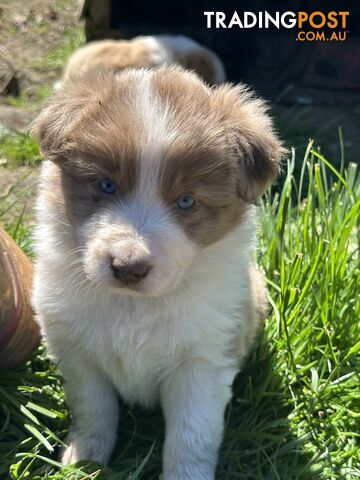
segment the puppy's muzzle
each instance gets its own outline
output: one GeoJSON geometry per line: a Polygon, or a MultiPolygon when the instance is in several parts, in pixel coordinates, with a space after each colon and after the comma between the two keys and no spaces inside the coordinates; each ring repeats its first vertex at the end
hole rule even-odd
{"type": "Polygon", "coordinates": [[[146,278],[150,271],[152,267],[148,262],[144,261],[118,261],[111,257],[110,266],[114,277],[118,280],[124,285],[133,285],[137,284],[145,278],[146,278]]]}

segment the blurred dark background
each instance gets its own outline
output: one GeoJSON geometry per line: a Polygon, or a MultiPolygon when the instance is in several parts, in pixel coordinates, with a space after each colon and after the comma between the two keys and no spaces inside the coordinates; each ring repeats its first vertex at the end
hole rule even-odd
{"type": "Polygon", "coordinates": [[[271,2],[262,0],[243,1],[187,0],[180,1],[166,0],[126,2],[117,0],[86,0],[83,13],[86,21],[86,35],[88,40],[107,37],[130,38],[137,35],[145,35],[161,33],[184,34],[193,38],[217,52],[225,65],[229,81],[244,81],[252,84],[262,95],[285,104],[350,105],[360,102],[360,2],[355,0],[346,1],[326,0],[319,0],[315,3],[308,0],[276,0],[271,2]],[[240,29],[236,26],[231,29],[207,29],[204,11],[223,11],[228,23],[235,9],[240,14],[244,11],[258,12],[266,10],[270,13],[290,11],[302,11],[311,12],[317,10],[326,13],[330,11],[350,11],[348,22],[349,39],[344,42],[296,42],[297,29],[276,28],[262,29],[258,28],[240,29]]]}

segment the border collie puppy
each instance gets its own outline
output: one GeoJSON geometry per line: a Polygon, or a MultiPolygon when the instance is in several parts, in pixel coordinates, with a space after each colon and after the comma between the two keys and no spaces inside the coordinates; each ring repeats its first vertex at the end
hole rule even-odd
{"type": "Polygon", "coordinates": [[[224,410],[231,397],[232,382],[253,344],[260,321],[266,314],[266,291],[262,276],[253,264],[256,223],[256,201],[277,174],[284,150],[275,133],[264,103],[242,86],[225,85],[211,89],[194,74],[177,67],[165,67],[151,70],[131,69],[116,73],[99,67],[68,79],[36,120],[34,129],[47,160],[43,164],[37,205],[36,264],[33,304],[50,352],[54,356],[65,379],[66,398],[74,419],[61,460],[68,465],[84,459],[108,462],[115,444],[118,421],[118,393],[128,403],[151,407],[159,401],[167,423],[163,456],[163,471],[165,480],[214,480],[218,449],[222,440],[224,410]]]}

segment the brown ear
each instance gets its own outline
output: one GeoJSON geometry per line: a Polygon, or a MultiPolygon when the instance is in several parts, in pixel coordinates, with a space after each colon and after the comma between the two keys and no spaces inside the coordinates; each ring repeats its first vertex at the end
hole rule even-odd
{"type": "Polygon", "coordinates": [[[282,159],[287,152],[275,133],[272,121],[267,112],[267,108],[264,101],[254,96],[245,86],[241,85],[234,87],[230,85],[225,85],[213,90],[212,98],[213,105],[223,124],[227,133],[232,153],[236,159],[238,167],[238,193],[247,202],[254,203],[279,173],[282,159]]]}
{"type": "Polygon", "coordinates": [[[71,146],[75,135],[81,130],[81,126],[84,119],[96,115],[103,100],[111,95],[113,73],[105,69],[100,67],[96,69],[87,71],[86,74],[82,74],[70,76],[54,95],[46,106],[34,121],[31,127],[31,132],[38,140],[40,145],[41,153],[49,159],[58,162],[68,157],[71,152],[71,146]]]}
{"type": "Polygon", "coordinates": [[[31,125],[31,133],[37,138],[40,147],[41,153],[49,159],[54,160],[62,156],[68,132],[71,132],[72,118],[72,113],[69,108],[69,104],[64,97],[59,91],[52,99],[49,103],[40,113],[31,125]]]}

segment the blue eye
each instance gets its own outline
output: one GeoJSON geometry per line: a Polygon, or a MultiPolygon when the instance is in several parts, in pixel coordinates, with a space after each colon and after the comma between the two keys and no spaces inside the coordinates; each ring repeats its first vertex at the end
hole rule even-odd
{"type": "Polygon", "coordinates": [[[98,182],[98,186],[102,192],[106,193],[107,194],[114,194],[116,191],[116,186],[114,182],[113,182],[109,179],[104,179],[98,182]]]}
{"type": "Polygon", "coordinates": [[[177,208],[182,209],[188,209],[194,206],[195,204],[196,203],[194,198],[189,195],[183,195],[177,200],[176,204],[177,208]]]}

